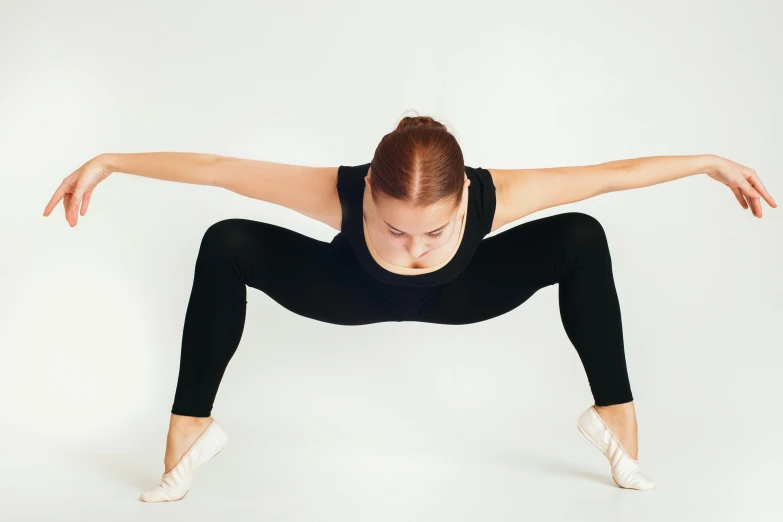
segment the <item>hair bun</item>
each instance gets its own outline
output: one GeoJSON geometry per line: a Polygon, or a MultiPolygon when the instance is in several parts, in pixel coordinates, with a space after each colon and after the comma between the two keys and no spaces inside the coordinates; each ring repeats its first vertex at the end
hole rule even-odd
{"type": "Polygon", "coordinates": [[[441,128],[444,130],[448,129],[441,123],[428,116],[405,116],[399,123],[395,130],[399,130],[408,127],[428,127],[441,128]]]}

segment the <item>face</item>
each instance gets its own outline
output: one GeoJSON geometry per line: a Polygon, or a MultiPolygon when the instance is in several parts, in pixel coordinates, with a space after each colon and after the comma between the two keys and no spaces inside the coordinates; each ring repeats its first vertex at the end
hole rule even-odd
{"type": "MultiPolygon", "coordinates": [[[[459,233],[460,228],[458,218],[460,206],[454,207],[453,200],[437,203],[426,207],[414,206],[389,197],[383,197],[374,205],[376,217],[376,230],[387,242],[392,247],[406,250],[412,258],[426,259],[432,251],[449,243],[455,233],[459,233]]],[[[470,182],[466,176],[463,191],[463,203],[468,196],[467,189],[470,182]]],[[[367,180],[368,186],[371,181],[368,176],[367,180]]]]}

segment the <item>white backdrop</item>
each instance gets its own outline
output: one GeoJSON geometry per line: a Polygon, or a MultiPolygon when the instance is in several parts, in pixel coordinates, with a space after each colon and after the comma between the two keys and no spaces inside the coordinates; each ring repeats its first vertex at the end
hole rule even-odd
{"type": "Polygon", "coordinates": [[[639,461],[659,485],[652,493],[616,488],[607,461],[576,430],[577,415],[593,402],[581,364],[560,323],[556,286],[544,288],[516,310],[490,321],[463,327],[397,322],[355,327],[324,324],[296,315],[250,287],[244,337],[223,379],[213,412],[232,436],[226,450],[200,470],[185,501],[147,506],[136,498],[160,479],[168,419],[176,384],[182,328],[200,239],[211,223],[230,217],[269,221],[329,242],[335,230],[287,209],[212,187],[175,183],[117,173],[99,186],[75,229],[65,221],[62,204],[46,219],[41,213],[64,176],[102,152],[188,151],[317,166],[355,165],[369,161],[380,138],[414,110],[453,127],[469,166],[500,169],[583,165],[633,157],[714,153],[755,169],[774,198],[782,202],[781,3],[772,1],[546,2],[349,1],[225,2],[143,1],[2,1],[0,13],[0,155],[2,239],[0,262],[0,518],[7,520],[215,520],[347,521],[670,520],[767,520],[779,507],[783,343],[778,332],[783,304],[783,213],[764,204],[762,220],[740,207],[729,189],[704,174],[640,189],[617,192],[537,213],[503,228],[561,212],[582,211],[599,219],[608,235],[623,319],[626,352],[639,425],[639,461]]]}

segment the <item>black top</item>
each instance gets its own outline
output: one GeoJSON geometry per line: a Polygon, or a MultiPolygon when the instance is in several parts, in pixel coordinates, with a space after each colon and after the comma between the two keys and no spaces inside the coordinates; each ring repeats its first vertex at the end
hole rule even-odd
{"type": "Polygon", "coordinates": [[[408,275],[389,271],[376,262],[369,250],[365,239],[363,225],[363,198],[366,185],[364,179],[368,174],[371,164],[367,163],[359,166],[339,166],[337,186],[342,209],[342,223],[340,233],[351,245],[360,263],[368,273],[382,282],[402,286],[427,286],[445,283],[457,277],[468,264],[478,245],[491,230],[496,206],[495,186],[489,170],[465,166],[465,172],[470,181],[465,230],[457,251],[447,264],[436,270],[425,273],[408,275]]]}

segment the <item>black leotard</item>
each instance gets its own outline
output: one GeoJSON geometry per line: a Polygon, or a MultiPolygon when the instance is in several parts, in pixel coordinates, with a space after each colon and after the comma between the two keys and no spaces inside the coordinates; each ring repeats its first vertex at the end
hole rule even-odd
{"type": "Polygon", "coordinates": [[[428,286],[445,283],[457,277],[469,263],[477,247],[491,229],[496,206],[496,191],[491,175],[487,170],[480,168],[464,167],[470,183],[468,188],[469,196],[465,221],[465,230],[457,251],[447,264],[436,270],[419,274],[408,275],[391,272],[377,263],[368,249],[364,234],[363,223],[363,198],[366,185],[364,180],[370,168],[370,163],[358,166],[339,166],[337,186],[342,208],[342,222],[341,231],[333,241],[337,243],[346,241],[352,246],[358,260],[367,272],[380,281],[394,285],[407,286],[428,286]]]}

